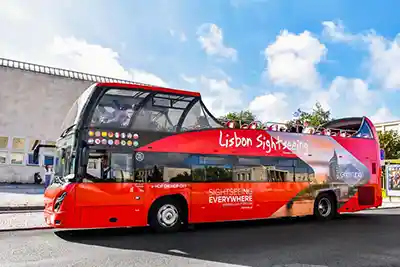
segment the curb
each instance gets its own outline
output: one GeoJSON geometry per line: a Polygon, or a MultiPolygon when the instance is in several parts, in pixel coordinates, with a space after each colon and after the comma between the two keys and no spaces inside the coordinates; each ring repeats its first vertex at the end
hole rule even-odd
{"type": "Polygon", "coordinates": [[[24,231],[41,230],[49,229],[53,229],[53,227],[49,226],[44,226],[42,227],[34,227],[18,228],[1,229],[0,228],[0,233],[3,232],[9,232],[24,231]]]}
{"type": "Polygon", "coordinates": [[[395,206],[393,207],[380,207],[376,209],[396,209],[400,208],[400,206],[395,206]]]}
{"type": "Polygon", "coordinates": [[[44,210],[44,206],[17,206],[13,207],[7,206],[0,206],[0,211],[33,211],[44,210]]]}

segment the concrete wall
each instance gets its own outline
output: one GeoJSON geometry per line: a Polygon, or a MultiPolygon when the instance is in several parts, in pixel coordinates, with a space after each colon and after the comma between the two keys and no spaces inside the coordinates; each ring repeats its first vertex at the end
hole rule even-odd
{"type": "MultiPolygon", "coordinates": [[[[61,132],[61,125],[66,115],[73,103],[83,91],[94,82],[56,76],[0,66],[0,137],[8,137],[8,143],[6,148],[0,146],[0,158],[6,156],[6,163],[0,162],[0,182],[33,182],[33,176],[34,172],[39,171],[43,172],[43,168],[35,166],[27,166],[29,147],[32,140],[39,139],[43,142],[50,141],[55,141],[59,136],[61,132]],[[11,164],[11,160],[16,154],[17,151],[19,157],[24,153],[24,160],[23,164],[11,164]],[[13,137],[22,138],[19,147],[13,147],[13,137]]],[[[54,151],[48,150],[43,153],[51,155],[54,151]]]]}

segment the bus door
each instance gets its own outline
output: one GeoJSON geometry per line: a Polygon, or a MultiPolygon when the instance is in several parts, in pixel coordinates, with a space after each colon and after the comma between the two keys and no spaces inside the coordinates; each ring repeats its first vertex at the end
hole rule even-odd
{"type": "Polygon", "coordinates": [[[145,218],[142,213],[144,212],[144,184],[134,181],[132,163],[133,163],[132,154],[114,153],[98,153],[94,151],[90,155],[89,164],[83,181],[77,185],[76,200],[77,209],[80,214],[80,221],[83,227],[113,227],[129,226],[136,225],[134,226],[146,225],[145,218]]]}

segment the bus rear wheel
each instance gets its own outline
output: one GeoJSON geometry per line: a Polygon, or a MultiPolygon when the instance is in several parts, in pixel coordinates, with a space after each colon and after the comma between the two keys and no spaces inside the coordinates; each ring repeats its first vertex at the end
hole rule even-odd
{"type": "Polygon", "coordinates": [[[178,202],[173,199],[167,199],[155,202],[150,211],[149,222],[150,227],[157,232],[164,233],[172,232],[176,232],[180,230],[182,226],[183,221],[182,220],[182,210],[178,202]]]}
{"type": "Polygon", "coordinates": [[[314,216],[319,220],[320,220],[324,221],[333,219],[336,216],[337,212],[336,206],[336,201],[334,197],[332,195],[334,194],[325,193],[321,193],[316,199],[314,205],[314,216]]]}

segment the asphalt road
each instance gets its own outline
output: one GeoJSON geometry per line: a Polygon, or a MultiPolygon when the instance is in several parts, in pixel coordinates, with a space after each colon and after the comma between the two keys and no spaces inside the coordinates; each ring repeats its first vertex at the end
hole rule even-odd
{"type": "Polygon", "coordinates": [[[291,266],[352,266],[356,267],[369,266],[400,266],[400,209],[370,211],[362,214],[347,215],[333,221],[324,223],[316,222],[309,218],[290,220],[271,220],[255,222],[216,224],[197,226],[195,230],[168,235],[152,234],[147,229],[115,230],[57,231],[51,230],[8,232],[0,233],[0,267],[11,266],[109,266],[113,267],[142,266],[161,267],[194,266],[210,266],[214,267],[225,266],[291,266]]]}

